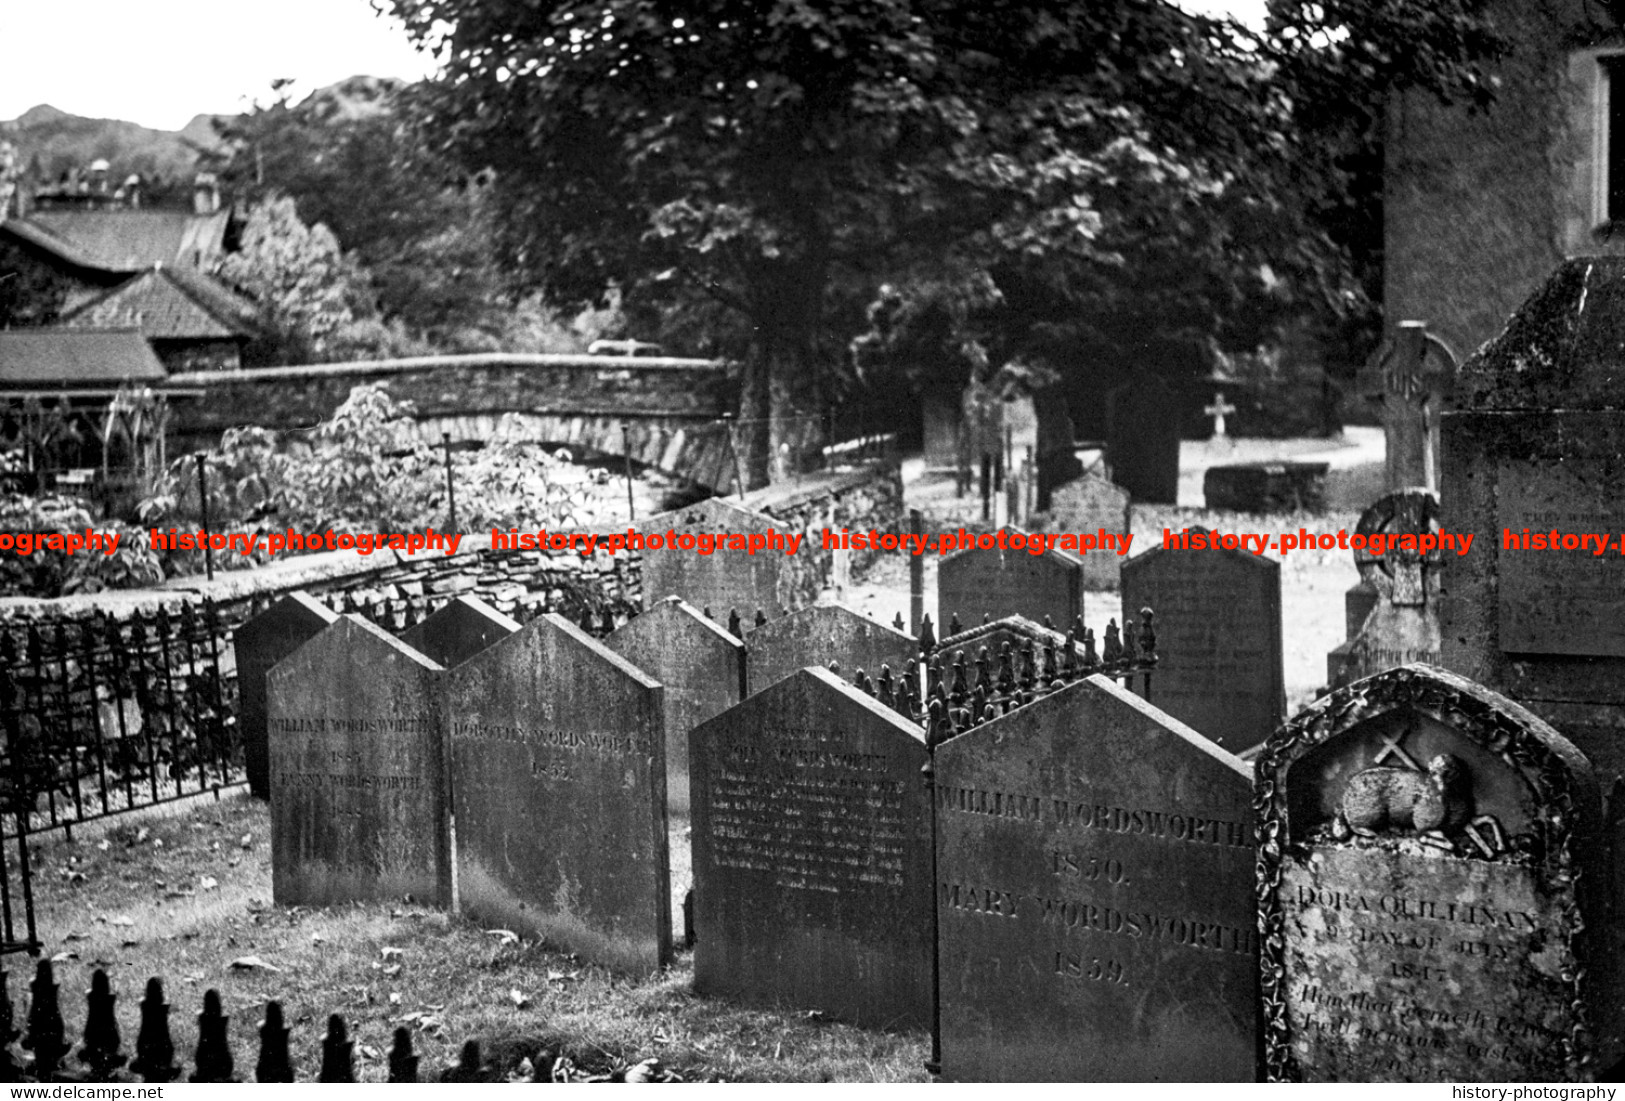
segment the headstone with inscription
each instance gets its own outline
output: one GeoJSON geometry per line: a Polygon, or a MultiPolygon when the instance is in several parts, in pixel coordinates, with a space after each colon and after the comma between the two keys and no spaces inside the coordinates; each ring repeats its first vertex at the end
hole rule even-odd
{"type": "MultiPolygon", "coordinates": [[[[722,623],[734,609],[748,622],[759,608],[772,618],[810,602],[817,592],[804,592],[798,587],[812,571],[797,571],[795,559],[786,553],[790,538],[803,534],[774,518],[713,498],[674,512],[657,515],[637,525],[650,549],[641,552],[643,601],[646,609],[675,594],[697,608],[708,609],[722,623]],[[753,534],[765,537],[769,543],[754,553],[748,553],[748,541],[753,534]],[[714,540],[708,553],[701,537],[714,540]]],[[[797,552],[805,556],[817,549],[803,540],[797,552]]]]}
{"type": "Polygon", "coordinates": [[[1280,1081],[1585,1081],[1605,1072],[1621,1054],[1620,931],[1610,916],[1612,887],[1598,782],[1584,756],[1552,728],[1507,698],[1432,666],[1414,665],[1379,673],[1319,700],[1271,735],[1256,763],[1262,845],[1258,864],[1265,1061],[1268,1078],[1280,1081]]]}
{"type": "Polygon", "coordinates": [[[1381,402],[1385,442],[1386,485],[1390,493],[1414,487],[1437,491],[1440,420],[1455,386],[1458,367],[1454,354],[1440,338],[1428,332],[1425,322],[1401,320],[1372,361],[1359,372],[1357,384],[1363,397],[1381,402]]]}
{"type": "Polygon", "coordinates": [[[474,598],[460,595],[402,634],[401,641],[448,669],[469,659],[497,641],[519,630],[521,624],[474,598]]]}
{"type": "MultiPolygon", "coordinates": [[[[1157,613],[1157,643],[1160,659],[1155,684],[1157,706],[1234,753],[1257,745],[1282,719],[1285,709],[1280,565],[1268,557],[1237,549],[1190,548],[1199,540],[1192,540],[1183,547],[1162,545],[1130,560],[1123,569],[1122,604],[1125,622],[1134,620],[1140,608],[1149,606],[1157,613]]],[[[1194,527],[1176,534],[1185,539],[1197,535],[1204,544],[1212,533],[1194,527]]]]}
{"type": "Polygon", "coordinates": [[[622,973],[647,973],[670,960],[671,941],[662,690],[658,682],[556,614],[549,613],[493,645],[447,674],[446,708],[455,777],[458,891],[461,907],[480,922],[537,937],[622,973]]]}
{"type": "MultiPolygon", "coordinates": [[[[1055,489],[1051,499],[1051,526],[1055,531],[1097,535],[1097,545],[1103,543],[1098,537],[1101,532],[1120,535],[1129,533],[1131,528],[1131,505],[1128,491],[1098,475],[1085,474],[1055,489]]],[[[1124,557],[1109,550],[1096,550],[1079,555],[1083,566],[1085,587],[1092,590],[1117,590],[1124,557]]]]}
{"type": "Polygon", "coordinates": [[[924,1027],[930,1023],[932,951],[930,809],[921,773],[927,757],[921,729],[825,670],[811,667],[778,682],[695,730],[691,743],[696,936],[695,990],[761,1006],[820,1011],[834,1018],[870,1027],[924,1027]]]}
{"type": "Polygon", "coordinates": [[[860,668],[871,678],[879,677],[882,666],[888,666],[894,675],[901,675],[910,659],[918,654],[918,641],[903,632],[872,620],[841,605],[820,605],[771,620],[751,631],[745,639],[749,658],[749,692],[758,692],[806,666],[826,667],[837,661],[842,678],[850,680],[860,668]]]}
{"type": "Polygon", "coordinates": [[[1251,776],[1246,764],[1105,678],[1096,675],[956,736],[935,751],[941,1044],[943,1077],[960,1081],[1256,1081],[1258,1003],[1251,776]]]}
{"type": "Polygon", "coordinates": [[[1421,541],[1425,536],[1440,540],[1437,496],[1430,491],[1418,488],[1386,494],[1361,515],[1354,535],[1368,541],[1376,537],[1392,544],[1378,554],[1367,546],[1353,551],[1362,582],[1344,596],[1346,609],[1367,590],[1375,597],[1370,611],[1354,636],[1328,654],[1328,684],[1337,687],[1384,670],[1415,662],[1438,663],[1440,659],[1439,607],[1442,569],[1456,556],[1454,546],[1423,551],[1421,541]]]}
{"type": "MultiPolygon", "coordinates": [[[[1609,784],[1625,775],[1625,555],[1619,553],[1625,521],[1625,376],[1618,351],[1625,342],[1625,258],[1596,256],[1567,260],[1515,313],[1503,331],[1466,361],[1456,382],[1455,411],[1443,415],[1440,528],[1475,535],[1470,553],[1452,561],[1441,607],[1442,664],[1522,703],[1578,745],[1609,784]]],[[[1625,821],[1614,842],[1625,850],[1625,821]]]]}
{"type": "Polygon", "coordinates": [[[355,901],[398,900],[407,894],[426,904],[452,904],[448,789],[441,707],[442,668],[373,624],[354,616],[342,616],[280,663],[267,675],[273,896],[278,905],[328,905],[355,901]]]}
{"type": "Polygon", "coordinates": [[[296,592],[282,598],[234,631],[233,642],[239,697],[237,729],[244,749],[245,764],[250,791],[257,798],[269,798],[269,746],[266,719],[266,676],[275,665],[332,624],[339,615],[306,593],[296,592]]]}
{"type": "Polygon", "coordinates": [[[746,645],[683,600],[671,596],[608,635],[603,644],[663,685],[668,809],[671,814],[687,816],[689,810],[689,736],[694,727],[739,703],[746,695],[746,645]]]}
{"type": "Polygon", "coordinates": [[[967,626],[1015,614],[1040,622],[1049,617],[1056,625],[1069,624],[1084,613],[1084,569],[1079,557],[1056,548],[1033,554],[1027,546],[1027,533],[1008,527],[1003,533],[1007,547],[975,548],[960,550],[942,560],[937,570],[938,610],[944,621],[955,615],[967,626]],[[1020,549],[1007,544],[1012,534],[1020,537],[1024,544],[1020,549]]]}

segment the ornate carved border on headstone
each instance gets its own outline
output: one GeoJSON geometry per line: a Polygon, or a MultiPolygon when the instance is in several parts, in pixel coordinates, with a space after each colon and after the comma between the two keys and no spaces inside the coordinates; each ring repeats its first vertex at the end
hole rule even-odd
{"type": "MultiPolygon", "coordinates": [[[[1287,920],[1279,894],[1290,851],[1310,840],[1348,839],[1343,813],[1323,816],[1323,822],[1290,822],[1288,770],[1313,750],[1390,713],[1403,711],[1429,718],[1506,765],[1524,784],[1533,809],[1524,830],[1507,837],[1498,827],[1464,828],[1451,841],[1454,856],[1470,861],[1516,864],[1534,870],[1537,886],[1554,898],[1551,912],[1565,936],[1566,966],[1559,977],[1567,989],[1569,1015],[1562,1062],[1576,1080],[1604,1069],[1596,1064],[1597,1037],[1592,1033],[1593,994],[1586,966],[1587,893],[1604,887],[1584,865],[1600,839],[1592,836],[1600,817],[1600,798],[1587,760],[1550,727],[1525,709],[1466,679],[1430,666],[1410,665],[1376,675],[1334,692],[1299,713],[1268,739],[1257,761],[1254,808],[1259,830],[1258,888],[1265,1069],[1269,1081],[1297,1081],[1304,1077],[1292,1047],[1287,920]]],[[[1406,735],[1383,739],[1382,756],[1406,735]]],[[[1402,756],[1420,775],[1424,764],[1402,756]]],[[[1357,772],[1343,792],[1346,803],[1357,772]]],[[[1369,773],[1405,770],[1373,767],[1369,773]]]]}

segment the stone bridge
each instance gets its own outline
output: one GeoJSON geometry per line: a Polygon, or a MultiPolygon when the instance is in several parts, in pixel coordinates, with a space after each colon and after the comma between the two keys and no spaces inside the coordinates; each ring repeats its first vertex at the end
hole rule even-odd
{"type": "Polygon", "coordinates": [[[171,445],[181,451],[214,445],[228,428],[252,424],[280,431],[307,428],[331,415],[356,384],[383,383],[394,398],[414,402],[424,438],[438,445],[445,432],[455,441],[487,440],[505,414],[520,414],[532,440],[608,455],[629,455],[634,461],[715,490],[727,491],[734,485],[734,466],[725,416],[737,410],[737,384],[726,361],[615,355],[480,354],[176,374],[164,386],[171,399],[171,445]]]}

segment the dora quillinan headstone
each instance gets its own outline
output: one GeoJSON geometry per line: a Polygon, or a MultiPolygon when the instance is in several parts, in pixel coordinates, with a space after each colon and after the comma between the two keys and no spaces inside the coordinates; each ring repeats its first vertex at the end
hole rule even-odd
{"type": "Polygon", "coordinates": [[[475,598],[459,595],[400,636],[402,641],[447,669],[460,664],[497,641],[519,630],[520,624],[475,598]]]}
{"type": "Polygon", "coordinates": [[[447,718],[455,777],[458,891],[461,907],[479,921],[534,936],[616,970],[643,974],[670,959],[671,939],[662,686],[555,613],[549,613],[490,646],[447,674],[447,718]]]}
{"type": "Polygon", "coordinates": [[[942,1074],[955,1081],[1255,1081],[1257,1065],[1257,973],[1251,783],[1247,767],[1232,755],[1103,677],[1096,675],[956,736],[934,752],[942,1074]]]}
{"type": "Polygon", "coordinates": [[[1266,1071],[1270,1079],[1292,1081],[1572,1081],[1593,1079],[1620,1055],[1619,957],[1598,786],[1585,757],[1544,722],[1506,698],[1433,666],[1412,665],[1377,674],[1319,700],[1271,735],[1256,764],[1261,844],[1258,866],[1266,1071]]]}
{"type": "Polygon", "coordinates": [[[422,902],[448,905],[452,903],[449,822],[441,704],[442,668],[374,625],[354,616],[343,616],[277,665],[267,678],[272,846],[273,896],[278,905],[326,905],[352,901],[398,900],[407,894],[422,902]]]}

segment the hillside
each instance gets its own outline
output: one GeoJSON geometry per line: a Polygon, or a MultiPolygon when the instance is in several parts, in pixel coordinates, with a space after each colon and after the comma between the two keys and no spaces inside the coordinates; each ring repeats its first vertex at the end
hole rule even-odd
{"type": "Polygon", "coordinates": [[[207,116],[198,116],[181,132],[155,130],[121,120],[84,118],[41,104],[9,122],[0,122],[0,135],[17,146],[19,165],[26,167],[38,160],[42,181],[53,181],[69,168],[84,166],[101,157],[110,163],[116,179],[139,171],[144,177],[190,182],[200,152],[215,148],[218,144],[207,116]]]}

